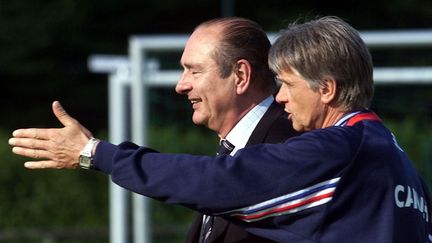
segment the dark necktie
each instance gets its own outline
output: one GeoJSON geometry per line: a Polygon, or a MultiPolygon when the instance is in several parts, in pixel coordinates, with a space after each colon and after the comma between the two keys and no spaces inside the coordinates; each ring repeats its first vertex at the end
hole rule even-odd
{"type": "MultiPolygon", "coordinates": [[[[199,241],[199,243],[205,243],[212,231],[213,224],[214,218],[213,216],[205,215],[203,215],[203,219],[201,229],[199,241]]],[[[215,154],[220,155],[225,155],[229,154],[234,150],[235,146],[225,139],[222,139],[220,142],[219,148],[217,153],[215,154]]]]}
{"type": "Polygon", "coordinates": [[[229,140],[223,139],[220,142],[219,148],[217,153],[215,154],[220,155],[230,154],[233,150],[235,146],[228,141],[229,140]]]}

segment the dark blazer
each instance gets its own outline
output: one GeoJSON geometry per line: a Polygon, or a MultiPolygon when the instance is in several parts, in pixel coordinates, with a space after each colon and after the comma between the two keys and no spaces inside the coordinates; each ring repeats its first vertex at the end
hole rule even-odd
{"type": "MultiPolygon", "coordinates": [[[[291,121],[287,119],[288,116],[283,107],[274,101],[261,119],[252,133],[246,145],[247,146],[263,143],[279,143],[284,141],[289,138],[298,134],[292,127],[291,121]]],[[[240,243],[272,242],[272,241],[253,235],[247,232],[240,227],[220,217],[214,217],[213,230],[207,242],[240,243]]],[[[186,243],[198,243],[202,220],[202,214],[198,213],[187,235],[186,243]]]]}

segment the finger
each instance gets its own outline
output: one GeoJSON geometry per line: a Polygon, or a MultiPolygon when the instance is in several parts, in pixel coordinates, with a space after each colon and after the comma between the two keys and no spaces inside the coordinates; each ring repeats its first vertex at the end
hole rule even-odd
{"type": "Polygon", "coordinates": [[[51,159],[51,153],[47,152],[49,151],[35,149],[31,149],[20,147],[13,147],[12,150],[13,153],[19,155],[26,157],[37,159],[46,158],[51,159]]]}
{"type": "Polygon", "coordinates": [[[44,139],[48,139],[49,137],[49,130],[51,129],[32,128],[27,128],[29,129],[20,129],[13,131],[12,136],[14,137],[21,138],[25,138],[44,139]]]}
{"type": "Polygon", "coordinates": [[[30,169],[72,169],[75,167],[69,167],[71,168],[66,167],[64,163],[57,162],[55,161],[48,160],[44,161],[32,161],[26,162],[24,163],[24,167],[30,169]]]}
{"type": "Polygon", "coordinates": [[[36,149],[40,149],[47,150],[49,143],[49,141],[47,140],[36,139],[30,138],[10,138],[8,142],[9,142],[9,144],[13,146],[27,148],[36,149]]]}
{"type": "Polygon", "coordinates": [[[59,101],[54,101],[52,105],[52,108],[54,113],[57,118],[64,126],[68,126],[72,125],[76,123],[76,120],[69,115],[66,111],[61,105],[59,101]]]}

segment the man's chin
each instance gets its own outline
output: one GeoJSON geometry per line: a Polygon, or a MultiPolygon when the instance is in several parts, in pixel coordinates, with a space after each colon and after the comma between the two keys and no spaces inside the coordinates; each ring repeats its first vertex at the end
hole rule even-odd
{"type": "Polygon", "coordinates": [[[293,121],[292,120],[292,125],[294,130],[298,132],[304,132],[305,130],[305,129],[302,125],[298,124],[293,121]]]}
{"type": "Polygon", "coordinates": [[[193,115],[192,118],[192,120],[195,125],[206,126],[207,126],[207,124],[206,120],[201,117],[193,115]]]}

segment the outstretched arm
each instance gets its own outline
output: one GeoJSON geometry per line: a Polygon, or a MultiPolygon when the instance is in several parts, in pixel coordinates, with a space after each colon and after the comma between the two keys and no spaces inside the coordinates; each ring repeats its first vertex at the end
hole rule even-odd
{"type": "Polygon", "coordinates": [[[75,119],[68,115],[68,114],[58,101],[53,101],[52,108],[54,113],[57,118],[64,127],[60,128],[51,128],[41,129],[37,128],[19,129],[14,131],[12,135],[13,137],[9,139],[9,144],[12,145],[12,152],[19,155],[35,159],[38,161],[29,161],[24,164],[25,168],[34,169],[54,168],[61,169],[73,169],[79,167],[78,159],[80,152],[84,147],[92,136],[91,132],[84,127],[75,119]]]}

